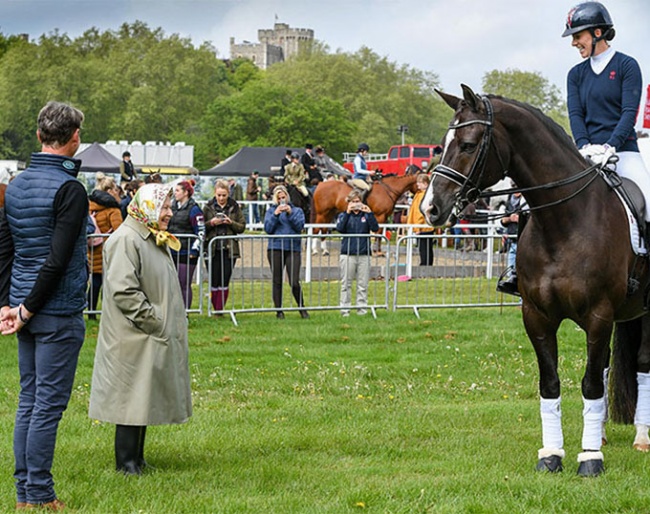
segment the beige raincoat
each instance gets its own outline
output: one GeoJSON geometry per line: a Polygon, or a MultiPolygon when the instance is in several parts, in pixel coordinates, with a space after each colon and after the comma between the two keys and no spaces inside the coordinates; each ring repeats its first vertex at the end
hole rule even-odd
{"type": "Polygon", "coordinates": [[[176,424],[185,422],[192,415],[188,354],[187,321],[176,270],[166,245],[157,247],[154,236],[144,225],[129,216],[104,245],[104,286],[102,312],[93,371],[89,413],[91,418],[122,425],[146,425],[176,424]]]}

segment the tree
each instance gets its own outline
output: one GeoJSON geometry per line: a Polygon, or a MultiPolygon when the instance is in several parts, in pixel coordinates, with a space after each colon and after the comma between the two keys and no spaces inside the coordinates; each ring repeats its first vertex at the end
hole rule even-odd
{"type": "Polygon", "coordinates": [[[560,89],[556,86],[551,84],[539,73],[508,69],[504,71],[494,70],[485,74],[483,78],[483,92],[498,95],[527,103],[538,108],[569,132],[569,125],[566,104],[561,95],[560,89]]]}

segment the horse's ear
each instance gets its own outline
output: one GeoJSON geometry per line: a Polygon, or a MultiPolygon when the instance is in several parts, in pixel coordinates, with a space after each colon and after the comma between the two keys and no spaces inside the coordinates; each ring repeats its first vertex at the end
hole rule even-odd
{"type": "Polygon", "coordinates": [[[436,93],[455,111],[458,107],[460,102],[461,102],[461,99],[452,95],[448,94],[445,93],[437,89],[435,89],[436,93]]]}
{"type": "Polygon", "coordinates": [[[474,112],[478,112],[480,107],[482,103],[480,99],[473,91],[470,87],[464,84],[460,84],[463,91],[463,96],[465,101],[470,108],[474,112]]]}

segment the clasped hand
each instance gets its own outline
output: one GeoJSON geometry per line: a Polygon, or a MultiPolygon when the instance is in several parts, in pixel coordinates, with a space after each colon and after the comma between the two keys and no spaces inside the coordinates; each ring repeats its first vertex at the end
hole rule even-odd
{"type": "Polygon", "coordinates": [[[590,160],[595,164],[602,166],[610,162],[610,160],[616,153],[616,149],[606,144],[605,145],[589,144],[582,147],[579,151],[584,158],[590,160]]]}

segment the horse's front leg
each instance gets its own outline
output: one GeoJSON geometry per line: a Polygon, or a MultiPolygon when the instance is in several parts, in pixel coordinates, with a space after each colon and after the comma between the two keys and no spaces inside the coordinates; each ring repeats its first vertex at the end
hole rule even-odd
{"type": "Polygon", "coordinates": [[[582,382],[583,408],[583,424],[582,451],[578,456],[579,467],[577,472],[581,476],[598,476],[604,471],[603,456],[601,449],[604,437],[604,424],[607,414],[607,397],[605,387],[604,372],[608,366],[610,353],[610,342],[614,323],[610,319],[593,314],[586,328],[587,338],[587,361],[585,373],[582,382]]]}
{"type": "Polygon", "coordinates": [[[561,420],[562,416],[561,409],[560,384],[557,368],[558,360],[557,337],[558,322],[549,320],[533,307],[524,302],[522,311],[525,329],[536,353],[539,371],[540,407],[540,412],[542,424],[542,436],[543,446],[538,452],[538,462],[536,468],[539,471],[558,472],[562,471],[562,460],[566,454],[563,448],[563,436],[561,420]]]}

